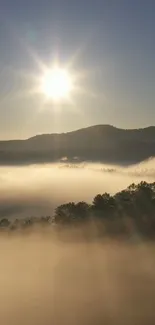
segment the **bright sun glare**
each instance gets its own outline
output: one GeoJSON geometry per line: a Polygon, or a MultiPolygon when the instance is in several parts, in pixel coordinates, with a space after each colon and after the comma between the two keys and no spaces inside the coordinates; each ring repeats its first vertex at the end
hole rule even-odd
{"type": "Polygon", "coordinates": [[[72,79],[70,74],[67,70],[57,67],[47,71],[44,75],[42,79],[42,86],[41,84],[42,91],[46,97],[50,98],[54,100],[60,100],[68,97],[69,96],[72,89],[73,85],[72,79]]]}

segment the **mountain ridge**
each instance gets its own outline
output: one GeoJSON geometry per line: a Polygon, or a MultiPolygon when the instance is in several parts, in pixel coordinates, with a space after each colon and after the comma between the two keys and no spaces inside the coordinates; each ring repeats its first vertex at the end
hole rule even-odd
{"type": "Polygon", "coordinates": [[[97,161],[113,164],[127,164],[136,163],[151,157],[155,157],[155,126],[151,126],[137,129],[122,129],[109,125],[95,125],[73,131],[62,133],[41,134],[24,140],[6,140],[0,141],[0,164],[14,164],[47,163],[55,161],[60,161],[63,157],[67,157],[69,161],[74,161],[74,157],[78,157],[79,161],[97,161]]]}
{"type": "MultiPolygon", "coordinates": [[[[92,125],[87,127],[81,128],[71,131],[64,132],[48,133],[38,134],[33,136],[23,140],[26,140],[33,139],[33,138],[42,136],[51,135],[61,135],[75,133],[79,131],[83,131],[95,129],[103,127],[103,128],[107,128],[115,130],[124,131],[134,131],[151,130],[155,130],[155,126],[153,126],[153,125],[142,128],[135,128],[129,129],[125,128],[121,128],[108,124],[99,124],[95,125],[92,125]]],[[[8,141],[16,141],[14,140],[5,140],[8,141]]],[[[17,138],[16,140],[18,140],[17,138]]]]}

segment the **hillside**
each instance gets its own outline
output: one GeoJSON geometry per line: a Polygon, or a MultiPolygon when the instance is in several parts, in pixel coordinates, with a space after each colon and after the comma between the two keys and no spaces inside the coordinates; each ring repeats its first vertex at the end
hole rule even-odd
{"type": "Polygon", "coordinates": [[[68,161],[73,161],[74,157],[78,157],[78,161],[100,161],[108,163],[127,164],[135,163],[146,159],[155,155],[155,127],[153,126],[141,129],[121,129],[108,125],[98,125],[66,133],[58,134],[49,134],[37,135],[26,140],[20,140],[0,141],[0,164],[22,164],[35,163],[50,162],[59,160],[63,157],[68,157],[68,161]]]}

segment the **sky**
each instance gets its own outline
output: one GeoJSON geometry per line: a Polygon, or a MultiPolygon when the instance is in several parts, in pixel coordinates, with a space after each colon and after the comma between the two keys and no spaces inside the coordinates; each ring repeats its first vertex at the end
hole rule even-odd
{"type": "Polygon", "coordinates": [[[97,124],[110,124],[123,128],[137,128],[155,124],[155,36],[155,0],[149,0],[64,0],[1,0],[0,21],[0,139],[28,138],[36,134],[58,132],[65,132],[97,124]],[[45,95],[33,91],[42,73],[41,64],[50,68],[57,57],[62,67],[71,66],[73,74],[83,76],[76,80],[80,90],[72,93],[70,101],[55,103],[51,101],[45,101],[45,95]]]}

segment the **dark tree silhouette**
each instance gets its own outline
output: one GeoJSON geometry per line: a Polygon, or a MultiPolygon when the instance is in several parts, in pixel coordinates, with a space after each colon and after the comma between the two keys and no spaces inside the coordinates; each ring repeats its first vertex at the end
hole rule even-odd
{"type": "Polygon", "coordinates": [[[132,231],[139,234],[144,237],[151,238],[155,238],[155,183],[140,182],[139,184],[132,184],[125,189],[117,193],[113,196],[107,193],[95,195],[92,204],[88,204],[82,201],[77,203],[73,202],[66,203],[59,206],[55,209],[55,213],[52,217],[48,216],[44,216],[39,218],[31,217],[23,219],[17,219],[13,221],[4,218],[0,220],[0,229],[16,230],[17,229],[26,229],[32,227],[33,225],[48,226],[55,224],[62,225],[76,225],[92,220],[104,226],[99,229],[106,229],[108,234],[126,234],[130,235],[132,231]]]}
{"type": "Polygon", "coordinates": [[[115,201],[114,197],[107,193],[105,193],[101,195],[99,193],[96,197],[95,195],[92,206],[92,210],[95,214],[96,216],[101,217],[105,217],[110,215],[112,216],[114,211],[115,205],[115,201]]]}
{"type": "Polygon", "coordinates": [[[83,202],[76,203],[72,202],[69,203],[65,204],[64,204],[57,207],[55,211],[55,216],[54,218],[55,222],[64,223],[70,223],[70,222],[83,220],[84,221],[89,215],[89,210],[90,206],[87,203],[83,202]]]}
{"type": "Polygon", "coordinates": [[[5,219],[1,219],[0,222],[0,228],[6,228],[10,226],[10,224],[9,220],[4,218],[5,219]]]}

